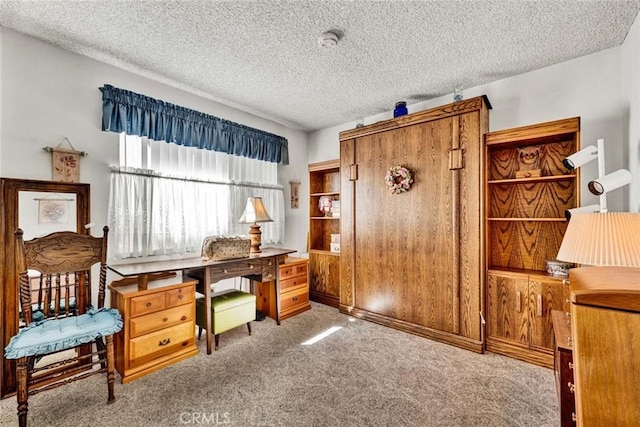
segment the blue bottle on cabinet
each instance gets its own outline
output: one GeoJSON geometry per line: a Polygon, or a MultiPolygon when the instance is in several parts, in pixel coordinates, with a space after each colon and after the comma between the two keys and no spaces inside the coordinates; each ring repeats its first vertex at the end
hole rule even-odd
{"type": "Polygon", "coordinates": [[[402,101],[395,103],[395,108],[393,114],[394,118],[408,114],[408,111],[406,106],[406,102],[402,101]]]}

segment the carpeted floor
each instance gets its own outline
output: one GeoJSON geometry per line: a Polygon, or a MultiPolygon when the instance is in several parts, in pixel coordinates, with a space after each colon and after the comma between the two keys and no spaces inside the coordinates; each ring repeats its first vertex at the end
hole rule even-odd
{"type": "MultiPolygon", "coordinates": [[[[313,303],[312,310],[286,320],[278,327],[272,319],[253,323],[253,336],[248,336],[244,327],[222,334],[220,349],[207,357],[203,338],[199,343],[200,353],[194,357],[125,385],[116,383],[116,403],[107,406],[105,377],[98,376],[31,397],[29,401],[29,422],[32,427],[51,426],[171,426],[196,425],[273,426],[524,426],[557,426],[558,412],[553,371],[494,354],[480,355],[340,314],[333,308],[313,303]],[[305,341],[334,326],[342,328],[313,345],[300,345],[305,341]]],[[[15,397],[0,401],[0,426],[17,426],[15,397]]]]}

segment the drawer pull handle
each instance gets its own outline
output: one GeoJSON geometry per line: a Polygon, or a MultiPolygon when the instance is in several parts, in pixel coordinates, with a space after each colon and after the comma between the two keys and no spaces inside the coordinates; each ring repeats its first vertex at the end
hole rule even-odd
{"type": "Polygon", "coordinates": [[[570,285],[570,280],[568,279],[563,279],[562,282],[563,285],[570,285]]]}
{"type": "Polygon", "coordinates": [[[268,261],[268,265],[271,266],[272,265],[272,261],[268,261]]]}
{"type": "Polygon", "coordinates": [[[165,338],[167,339],[164,339],[160,341],[159,342],[158,346],[164,346],[169,344],[170,342],[170,338],[165,338]]]}
{"type": "Polygon", "coordinates": [[[250,264],[249,267],[250,269],[254,269],[254,265],[250,264]]]}
{"type": "Polygon", "coordinates": [[[567,384],[569,389],[571,393],[575,393],[575,385],[573,383],[569,382],[567,384]]]}
{"type": "Polygon", "coordinates": [[[577,417],[575,413],[573,411],[571,414],[571,418],[573,422],[577,422],[577,417]]]}
{"type": "Polygon", "coordinates": [[[223,268],[223,273],[227,274],[228,272],[229,271],[225,268],[224,270],[223,268]]]}
{"type": "Polygon", "coordinates": [[[572,369],[573,371],[574,367],[574,366],[572,362],[570,362],[568,363],[569,369],[572,369]]]}
{"type": "Polygon", "coordinates": [[[147,302],[146,305],[147,308],[152,306],[152,303],[151,302],[147,302]]]}
{"type": "Polygon", "coordinates": [[[183,296],[182,294],[178,296],[178,299],[182,300],[184,298],[184,294],[183,296]]]}
{"type": "Polygon", "coordinates": [[[166,318],[165,316],[162,320],[164,321],[162,322],[167,322],[168,320],[167,316],[166,318]]]}
{"type": "Polygon", "coordinates": [[[293,297],[292,299],[293,301],[297,301],[298,297],[293,297]]]}
{"type": "Polygon", "coordinates": [[[181,318],[182,322],[183,321],[187,319],[187,316],[183,315],[181,318]]]}

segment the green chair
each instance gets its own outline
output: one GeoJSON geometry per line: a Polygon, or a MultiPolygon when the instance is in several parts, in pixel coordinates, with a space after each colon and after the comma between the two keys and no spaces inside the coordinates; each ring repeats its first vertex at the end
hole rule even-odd
{"type": "MultiPolygon", "coordinates": [[[[234,290],[228,290],[212,295],[211,311],[211,318],[212,324],[209,329],[214,334],[215,340],[215,351],[219,346],[219,335],[224,332],[242,325],[246,323],[248,331],[251,336],[251,321],[255,320],[256,306],[256,296],[250,293],[234,290]]],[[[198,339],[200,339],[202,331],[206,326],[205,305],[204,297],[196,299],[196,323],[199,327],[198,339]]]]}

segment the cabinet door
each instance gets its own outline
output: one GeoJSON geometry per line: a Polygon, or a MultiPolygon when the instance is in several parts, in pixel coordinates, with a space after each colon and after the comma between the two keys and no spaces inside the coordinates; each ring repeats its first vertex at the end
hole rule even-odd
{"type": "Polygon", "coordinates": [[[551,311],[554,310],[564,310],[563,286],[561,280],[531,278],[529,282],[529,299],[530,345],[533,347],[552,350],[554,346],[554,340],[551,311]]]}
{"type": "Polygon", "coordinates": [[[527,304],[528,290],[528,280],[526,276],[518,276],[506,275],[489,272],[487,283],[488,290],[487,294],[488,302],[488,337],[496,338],[527,347],[529,343],[528,332],[528,308],[527,304]]]}

